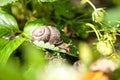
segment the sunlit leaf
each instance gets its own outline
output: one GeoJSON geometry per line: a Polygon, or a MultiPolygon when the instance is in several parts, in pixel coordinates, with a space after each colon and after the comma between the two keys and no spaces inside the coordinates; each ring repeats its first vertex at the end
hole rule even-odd
{"type": "Polygon", "coordinates": [[[37,46],[41,48],[43,48],[55,51],[66,53],[66,51],[57,47],[54,45],[47,42],[48,43],[46,43],[42,41],[34,41],[33,43],[37,46]]]}
{"type": "Polygon", "coordinates": [[[21,36],[17,36],[15,39],[11,40],[7,41],[9,40],[0,39],[0,43],[2,43],[2,45],[0,45],[0,64],[4,65],[7,61],[11,54],[23,43],[26,39],[21,36]]]}
{"type": "Polygon", "coordinates": [[[19,29],[16,21],[14,17],[7,13],[2,11],[0,11],[0,37],[5,36],[11,35],[13,33],[11,32],[15,32],[19,31],[19,29]]]}
{"type": "Polygon", "coordinates": [[[45,65],[46,61],[44,56],[45,54],[43,53],[45,53],[43,49],[38,48],[34,45],[32,45],[34,44],[28,41],[25,41],[20,47],[19,49],[22,53],[23,54],[23,58],[25,61],[24,60],[25,66],[24,64],[25,70],[24,75],[26,79],[27,77],[27,80],[35,80],[36,76],[36,72],[38,69],[39,68],[43,67],[45,65]]]}
{"type": "Polygon", "coordinates": [[[2,38],[0,38],[0,50],[2,50],[2,49],[9,41],[9,40],[2,38]]]}
{"type": "Polygon", "coordinates": [[[52,44],[51,44],[48,42],[45,43],[44,41],[35,41],[33,42],[37,47],[50,50],[63,53],[67,54],[71,56],[77,57],[78,55],[78,51],[76,47],[71,45],[70,48],[70,50],[68,52],[64,49],[62,49],[52,44]]]}
{"type": "Polygon", "coordinates": [[[34,46],[32,42],[28,42],[26,41],[20,46],[19,50],[23,53],[25,61],[25,62],[31,66],[38,67],[42,64],[44,64],[44,56],[43,58],[44,54],[44,50],[39,48],[38,49],[35,45],[34,46]]]}
{"type": "Polygon", "coordinates": [[[107,27],[113,27],[120,23],[120,14],[119,16],[120,12],[120,8],[112,8],[106,11],[107,12],[105,16],[104,17],[103,23],[107,25],[107,27]]]}
{"type": "Polygon", "coordinates": [[[17,0],[0,0],[0,6],[2,6],[12,3],[16,1],[19,1],[17,0]]]}
{"type": "Polygon", "coordinates": [[[2,67],[0,65],[0,79],[3,80],[25,80],[24,77],[23,78],[21,71],[20,73],[20,69],[19,71],[16,66],[10,65],[9,65],[2,67]],[[7,77],[6,78],[6,76],[7,76],[7,77]]]}
{"type": "Polygon", "coordinates": [[[11,26],[7,27],[9,26],[1,26],[0,29],[0,37],[7,36],[8,36],[12,35],[12,31],[9,27],[11,26]]]}

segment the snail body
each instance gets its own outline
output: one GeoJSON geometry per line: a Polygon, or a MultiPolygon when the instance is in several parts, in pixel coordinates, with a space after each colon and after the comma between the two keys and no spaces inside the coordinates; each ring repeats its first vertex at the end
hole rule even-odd
{"type": "Polygon", "coordinates": [[[60,33],[58,29],[54,27],[50,26],[48,26],[44,25],[44,26],[37,27],[34,31],[33,29],[32,36],[32,40],[35,41],[36,40],[41,41],[48,42],[52,44],[58,45],[58,44],[62,43],[62,40],[60,38],[60,33]]]}

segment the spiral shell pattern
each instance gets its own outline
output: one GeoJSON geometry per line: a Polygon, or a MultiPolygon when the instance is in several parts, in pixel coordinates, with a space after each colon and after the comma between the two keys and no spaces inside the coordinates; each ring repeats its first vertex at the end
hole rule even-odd
{"type": "Polygon", "coordinates": [[[32,40],[36,40],[41,41],[48,42],[52,44],[57,44],[61,43],[60,34],[59,30],[57,28],[50,26],[41,26],[39,27],[34,30],[33,29],[32,36],[32,40]]]}

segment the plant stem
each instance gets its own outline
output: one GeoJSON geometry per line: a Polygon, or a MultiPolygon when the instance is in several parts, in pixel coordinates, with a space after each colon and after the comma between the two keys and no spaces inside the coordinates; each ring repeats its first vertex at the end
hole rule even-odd
{"type": "Polygon", "coordinates": [[[86,24],[86,25],[92,28],[96,34],[98,40],[100,41],[100,37],[98,32],[95,28],[94,25],[93,25],[89,23],[86,24]]]}
{"type": "Polygon", "coordinates": [[[87,2],[91,5],[95,12],[96,8],[90,0],[87,0],[87,2]]]}

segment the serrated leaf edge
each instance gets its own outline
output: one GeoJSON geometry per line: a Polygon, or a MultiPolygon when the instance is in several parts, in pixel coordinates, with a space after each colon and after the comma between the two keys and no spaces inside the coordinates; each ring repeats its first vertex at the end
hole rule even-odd
{"type": "Polygon", "coordinates": [[[34,44],[38,47],[39,47],[52,50],[55,51],[66,53],[67,52],[63,49],[61,49],[52,44],[51,44],[48,42],[45,43],[44,41],[39,41],[35,40],[37,41],[33,41],[33,45],[34,44]],[[41,44],[42,44],[42,45],[41,46],[41,44]]]}

